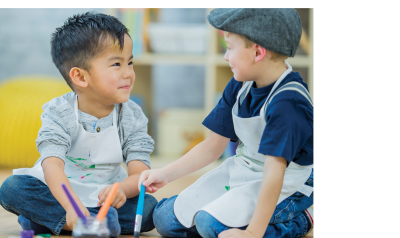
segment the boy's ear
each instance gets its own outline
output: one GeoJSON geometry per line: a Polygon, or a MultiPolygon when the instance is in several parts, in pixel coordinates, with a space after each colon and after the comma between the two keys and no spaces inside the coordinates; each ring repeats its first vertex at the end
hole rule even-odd
{"type": "Polygon", "coordinates": [[[256,62],[258,62],[264,58],[266,53],[266,49],[262,47],[257,44],[254,45],[255,49],[256,56],[255,58],[256,62]]]}
{"type": "Polygon", "coordinates": [[[73,83],[74,84],[80,87],[84,87],[83,88],[87,87],[88,83],[88,82],[85,78],[85,71],[82,69],[77,67],[73,67],[70,71],[69,75],[73,83]]]}

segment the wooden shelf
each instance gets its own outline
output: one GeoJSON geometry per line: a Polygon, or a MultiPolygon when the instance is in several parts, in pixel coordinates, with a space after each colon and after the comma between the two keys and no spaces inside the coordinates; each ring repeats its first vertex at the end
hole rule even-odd
{"type": "Polygon", "coordinates": [[[292,58],[288,58],[287,60],[292,67],[309,67],[312,62],[312,61],[311,57],[305,56],[303,55],[299,55],[292,58]]]}

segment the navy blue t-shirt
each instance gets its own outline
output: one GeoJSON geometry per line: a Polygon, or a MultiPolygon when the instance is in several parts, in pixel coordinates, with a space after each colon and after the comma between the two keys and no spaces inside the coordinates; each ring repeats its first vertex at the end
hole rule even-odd
{"type": "MultiPolygon", "coordinates": [[[[313,108],[308,100],[297,91],[288,90],[281,92],[274,97],[266,109],[266,125],[260,142],[259,153],[278,157],[281,156],[289,162],[293,161],[301,165],[309,165],[313,164],[313,108]]],[[[230,139],[235,142],[239,139],[234,130],[232,115],[232,108],[235,104],[238,93],[242,86],[242,82],[239,82],[232,78],[226,87],[221,98],[216,106],[210,114],[203,120],[203,125],[214,132],[230,139]]],[[[261,108],[275,83],[261,88],[257,88],[254,82],[251,89],[240,106],[238,112],[238,116],[242,118],[246,118],[258,116],[261,108]]],[[[292,72],[283,79],[278,88],[286,83],[293,81],[299,82],[308,89],[307,84],[303,82],[302,78],[298,72],[292,72]]]]}

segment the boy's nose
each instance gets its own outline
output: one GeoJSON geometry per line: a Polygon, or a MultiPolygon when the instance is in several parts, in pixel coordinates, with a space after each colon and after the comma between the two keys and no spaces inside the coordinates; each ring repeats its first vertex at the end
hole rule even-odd
{"type": "Polygon", "coordinates": [[[135,73],[132,69],[128,72],[130,73],[124,78],[127,79],[131,79],[129,80],[134,82],[135,81],[135,77],[136,77],[135,73]]]}
{"type": "Polygon", "coordinates": [[[224,59],[227,61],[229,61],[228,52],[227,50],[224,55],[224,59]]]}
{"type": "Polygon", "coordinates": [[[123,76],[123,78],[133,78],[135,74],[133,70],[128,68],[128,69],[125,70],[123,76]]]}

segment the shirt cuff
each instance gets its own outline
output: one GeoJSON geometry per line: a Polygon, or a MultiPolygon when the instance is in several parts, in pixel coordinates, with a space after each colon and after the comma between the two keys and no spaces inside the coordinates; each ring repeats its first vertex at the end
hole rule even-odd
{"type": "Polygon", "coordinates": [[[233,142],[237,142],[238,141],[238,137],[236,135],[234,131],[228,130],[222,126],[214,123],[209,119],[207,117],[203,122],[202,124],[209,129],[214,132],[218,134],[227,138],[230,138],[233,142]]]}
{"type": "Polygon", "coordinates": [[[149,154],[145,153],[130,153],[127,157],[126,162],[125,162],[127,166],[130,161],[140,161],[144,163],[151,169],[150,156],[149,154]]]}
{"type": "Polygon", "coordinates": [[[61,159],[65,164],[65,159],[66,153],[65,149],[61,146],[52,144],[51,143],[45,144],[42,143],[39,150],[41,156],[40,156],[39,160],[42,161],[47,158],[50,157],[56,157],[61,159]]]}
{"type": "Polygon", "coordinates": [[[287,167],[291,161],[292,163],[293,158],[292,158],[283,152],[282,150],[269,148],[261,147],[260,147],[258,151],[258,153],[262,154],[267,155],[278,157],[282,157],[288,162],[287,167]]]}

